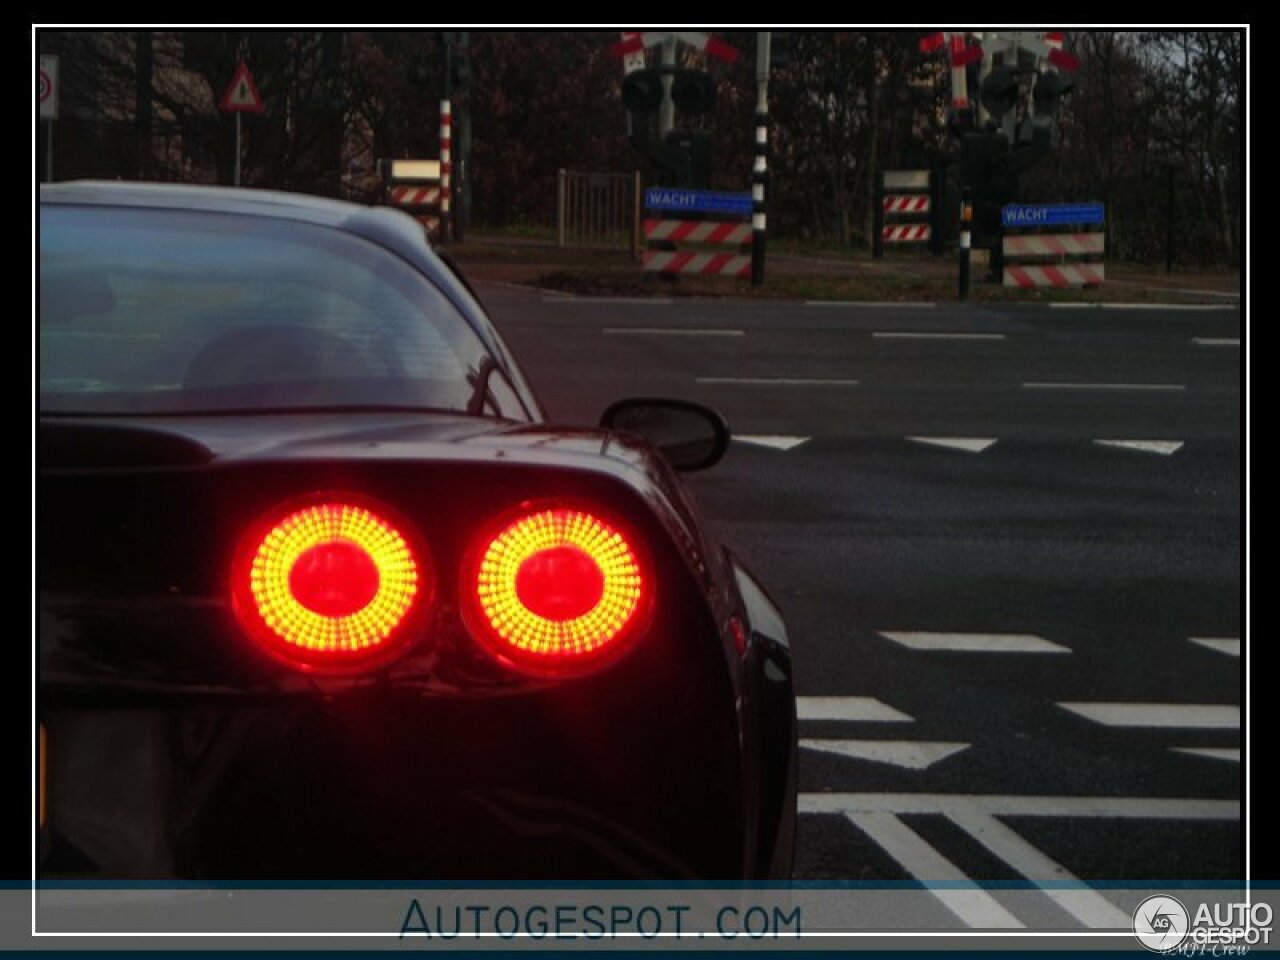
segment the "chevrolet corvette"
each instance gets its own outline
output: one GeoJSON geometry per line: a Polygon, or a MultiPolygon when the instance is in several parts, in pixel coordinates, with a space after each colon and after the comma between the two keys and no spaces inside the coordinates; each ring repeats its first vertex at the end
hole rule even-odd
{"type": "Polygon", "coordinates": [[[267,191],[86,181],[42,186],[39,207],[35,598],[38,875],[42,878],[281,880],[730,880],[788,876],[795,830],[796,738],[790,650],[782,618],[757,580],[708,532],[677,472],[711,466],[730,443],[726,425],[711,409],[677,400],[622,398],[592,428],[553,425],[467,282],[410,217],[395,210],[267,191]]]}

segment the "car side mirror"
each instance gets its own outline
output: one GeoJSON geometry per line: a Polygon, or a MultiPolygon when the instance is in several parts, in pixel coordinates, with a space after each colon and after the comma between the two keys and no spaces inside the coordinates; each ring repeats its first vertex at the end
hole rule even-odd
{"type": "Polygon", "coordinates": [[[709,468],[721,460],[729,445],[730,431],[724,418],[712,409],[690,401],[662,398],[629,398],[613,403],[602,416],[599,424],[607,429],[625,431],[639,435],[662,453],[676,470],[687,472],[709,468]]]}

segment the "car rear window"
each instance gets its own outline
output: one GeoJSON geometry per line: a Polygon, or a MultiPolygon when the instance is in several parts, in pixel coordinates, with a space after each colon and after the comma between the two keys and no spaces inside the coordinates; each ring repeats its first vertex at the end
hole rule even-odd
{"type": "Polygon", "coordinates": [[[341,406],[407,406],[466,411],[486,353],[482,343],[444,294],[416,269],[379,245],[338,229],[282,219],[235,214],[51,204],[41,210],[39,285],[39,371],[41,412],[100,414],[213,412],[341,406]]]}

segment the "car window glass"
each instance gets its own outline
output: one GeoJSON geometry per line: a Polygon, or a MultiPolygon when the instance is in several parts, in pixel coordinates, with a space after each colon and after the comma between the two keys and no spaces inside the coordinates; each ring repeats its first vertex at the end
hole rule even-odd
{"type": "Polygon", "coordinates": [[[42,210],[39,319],[41,404],[43,410],[92,413],[171,412],[355,405],[405,405],[464,411],[473,390],[467,377],[487,351],[451,303],[425,276],[377,245],[335,229],[291,221],[227,214],[86,207],[53,207],[42,210]]]}

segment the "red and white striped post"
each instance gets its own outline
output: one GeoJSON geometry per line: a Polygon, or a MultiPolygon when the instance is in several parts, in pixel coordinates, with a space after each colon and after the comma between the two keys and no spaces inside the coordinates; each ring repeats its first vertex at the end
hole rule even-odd
{"type": "Polygon", "coordinates": [[[440,105],[440,193],[441,235],[442,239],[452,239],[453,227],[451,212],[452,157],[452,119],[451,100],[443,99],[440,105]]]}
{"type": "Polygon", "coordinates": [[[757,89],[757,102],[755,118],[755,143],[752,176],[752,252],[751,278],[752,285],[759,288],[764,282],[766,243],[767,235],[766,190],[768,174],[768,151],[769,141],[768,118],[768,81],[771,64],[771,31],[757,32],[757,60],[756,67],[757,89]]]}

